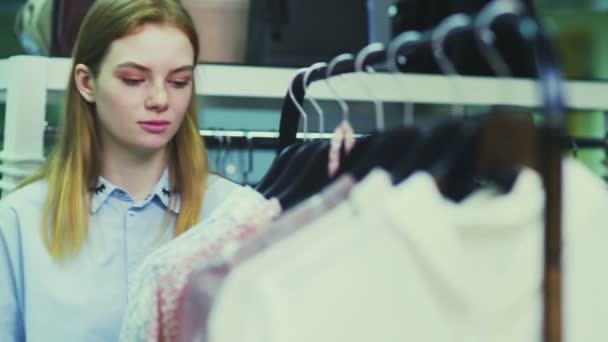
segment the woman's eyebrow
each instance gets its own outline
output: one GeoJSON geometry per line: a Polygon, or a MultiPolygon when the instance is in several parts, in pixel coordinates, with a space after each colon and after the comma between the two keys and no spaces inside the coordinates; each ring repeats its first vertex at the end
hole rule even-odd
{"type": "Polygon", "coordinates": [[[132,62],[126,62],[117,65],[117,68],[123,68],[128,67],[137,69],[144,72],[149,72],[150,70],[150,69],[142,65],[132,62]]]}
{"type": "MultiPolygon", "coordinates": [[[[129,67],[134,68],[147,73],[151,71],[149,68],[139,64],[132,62],[126,62],[117,65],[117,68],[129,67]]],[[[193,68],[194,69],[192,65],[185,65],[174,69],[170,71],[171,74],[184,71],[193,71],[193,68]]]]}
{"type": "Polygon", "coordinates": [[[193,71],[194,69],[192,65],[185,65],[180,67],[179,67],[170,71],[170,73],[175,73],[185,71],[193,71]]]}

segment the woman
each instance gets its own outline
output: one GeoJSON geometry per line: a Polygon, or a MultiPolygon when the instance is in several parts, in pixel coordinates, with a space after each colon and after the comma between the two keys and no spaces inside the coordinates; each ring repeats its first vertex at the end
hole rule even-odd
{"type": "Polygon", "coordinates": [[[191,20],[177,0],[96,0],[84,20],[73,52],[73,68],[67,91],[64,122],[60,140],[53,154],[38,172],[0,202],[0,341],[117,341],[126,298],[130,274],[152,250],[200,221],[232,191],[241,187],[209,174],[206,153],[199,135],[194,93],[194,68],[199,52],[197,34],[191,20]]]}

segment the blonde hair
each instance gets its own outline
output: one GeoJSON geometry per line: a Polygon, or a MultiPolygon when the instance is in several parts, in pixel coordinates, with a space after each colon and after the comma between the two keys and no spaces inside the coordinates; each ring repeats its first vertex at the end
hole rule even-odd
{"type": "MultiPolygon", "coordinates": [[[[193,66],[198,59],[199,49],[197,34],[191,18],[177,0],[96,0],[84,19],[73,52],[73,66],[65,100],[65,113],[58,143],[50,157],[38,171],[20,184],[18,189],[39,180],[48,180],[48,191],[43,209],[41,227],[42,238],[49,253],[56,261],[61,262],[78,254],[87,237],[89,215],[92,195],[100,174],[100,138],[98,134],[94,105],[86,102],[77,89],[74,78],[74,66],[81,63],[88,66],[94,77],[98,76],[101,64],[112,42],[134,32],[144,24],[155,23],[174,26],[185,33],[190,41],[194,50],[193,66]]],[[[175,234],[179,235],[198,222],[208,170],[207,153],[199,134],[194,89],[183,122],[168,147],[171,191],[180,195],[180,209],[175,221],[175,234]]],[[[167,217],[171,214],[168,208],[167,217]]]]}

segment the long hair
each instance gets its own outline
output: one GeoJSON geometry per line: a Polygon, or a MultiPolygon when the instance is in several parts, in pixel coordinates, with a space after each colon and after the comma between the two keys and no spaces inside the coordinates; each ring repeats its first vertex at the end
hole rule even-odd
{"type": "MultiPolygon", "coordinates": [[[[48,180],[48,189],[42,215],[41,230],[43,241],[49,253],[56,261],[61,262],[78,254],[87,237],[92,194],[100,175],[101,165],[101,144],[94,104],[87,103],[77,90],[74,78],[74,66],[80,63],[88,66],[95,78],[99,75],[100,66],[112,42],[134,32],[144,24],[151,23],[170,25],[186,34],[194,50],[194,66],[199,56],[198,37],[191,18],[177,0],[95,0],[84,19],[74,47],[72,71],[65,99],[63,120],[58,143],[49,158],[35,174],[22,182],[19,188],[39,180],[48,180]]],[[[171,192],[180,195],[180,209],[175,220],[174,234],[179,235],[198,222],[208,170],[207,153],[199,134],[194,88],[193,84],[192,96],[182,124],[168,146],[171,192]]],[[[167,218],[171,215],[168,207],[167,218]]]]}

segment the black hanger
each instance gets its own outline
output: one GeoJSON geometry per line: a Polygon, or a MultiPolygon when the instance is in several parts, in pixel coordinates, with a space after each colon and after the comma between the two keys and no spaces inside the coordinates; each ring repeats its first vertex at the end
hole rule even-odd
{"type": "Polygon", "coordinates": [[[264,193],[274,184],[281,173],[282,173],[289,162],[297,153],[305,148],[305,143],[300,142],[300,143],[293,144],[288,146],[279,153],[275,158],[273,162],[266,173],[263,177],[261,181],[256,185],[255,189],[260,193],[264,193]]]}
{"type": "MultiPolygon", "coordinates": [[[[526,166],[540,171],[537,153],[538,139],[535,127],[530,115],[504,109],[485,118],[466,138],[466,147],[452,163],[450,167],[438,171],[437,178],[442,185],[446,196],[455,200],[460,200],[471,192],[480,184],[490,184],[494,185],[503,192],[508,192],[512,187],[521,167],[526,166]]],[[[494,34],[491,30],[492,23],[500,16],[505,14],[520,15],[524,13],[525,9],[519,2],[496,2],[487,5],[476,18],[473,24],[475,28],[474,32],[478,46],[497,76],[502,77],[509,77],[511,73],[510,68],[493,45],[494,41],[494,34]]]]}
{"type": "Polygon", "coordinates": [[[294,155],[287,162],[284,167],[272,182],[271,186],[264,190],[262,193],[266,198],[274,197],[283,192],[288,188],[294,185],[294,181],[299,178],[310,162],[320,151],[325,146],[322,140],[313,140],[315,141],[304,142],[294,155]]]}
{"type": "MultiPolygon", "coordinates": [[[[396,163],[413,145],[418,137],[418,131],[413,128],[401,128],[393,129],[387,132],[382,132],[383,128],[383,117],[382,104],[378,101],[373,101],[376,109],[377,130],[381,131],[357,143],[354,148],[341,164],[342,165],[340,173],[347,172],[360,180],[375,167],[380,167],[389,172],[396,163]]],[[[355,72],[365,72],[373,69],[368,63],[379,58],[388,59],[388,52],[384,45],[380,43],[371,44],[360,51],[355,58],[355,72]]]]}
{"type": "MultiPolygon", "coordinates": [[[[415,170],[423,170],[432,171],[436,164],[440,165],[442,161],[447,159],[462,149],[463,144],[460,120],[447,120],[437,123],[431,131],[417,132],[417,138],[407,144],[409,149],[402,148],[400,157],[390,170],[394,183],[399,183],[412,174],[415,170]]],[[[434,36],[428,34],[424,36],[416,31],[408,31],[400,34],[390,43],[387,52],[387,65],[389,70],[393,72],[400,72],[406,64],[409,55],[416,50],[410,48],[415,46],[421,49],[434,47],[434,36]]],[[[462,25],[462,17],[453,17],[443,23],[440,29],[445,30],[453,27],[455,22],[457,26],[462,25]]],[[[408,133],[404,133],[400,138],[405,140],[408,133]]],[[[399,139],[398,134],[391,139],[399,139]]]]}
{"type": "MultiPolygon", "coordinates": [[[[285,172],[291,163],[296,163],[296,165],[301,165],[312,155],[309,154],[312,147],[303,142],[302,144],[290,144],[279,150],[279,154],[275,159],[269,170],[265,175],[260,183],[256,186],[256,190],[266,195],[268,193],[276,193],[276,189],[279,187],[278,183],[285,183],[284,177],[293,177],[292,171],[285,172]]],[[[302,85],[302,78],[308,69],[303,68],[296,73],[288,90],[288,94],[283,104],[282,117],[290,117],[294,115],[301,115],[305,118],[304,125],[305,131],[307,131],[307,117],[298,101],[298,96],[304,96],[305,89],[302,85]]],[[[296,136],[294,131],[293,139],[295,143],[296,136]]]]}
{"type": "Polygon", "coordinates": [[[459,149],[462,144],[462,127],[461,120],[453,119],[447,119],[436,122],[431,129],[420,132],[418,137],[408,153],[404,153],[391,171],[394,184],[400,183],[416,171],[423,170],[432,172],[433,167],[453,154],[454,149],[459,149]]]}
{"type": "MultiPolygon", "coordinates": [[[[394,165],[409,149],[418,137],[418,131],[413,128],[399,128],[384,132],[376,133],[358,141],[354,148],[345,158],[341,163],[339,174],[348,173],[352,175],[357,179],[362,179],[371,170],[376,167],[380,167],[388,171],[390,171],[394,165]]],[[[376,43],[368,46],[361,50],[357,55],[355,59],[355,71],[360,72],[366,72],[368,69],[368,63],[381,59],[386,60],[388,57],[388,52],[381,43],[376,43]]],[[[382,118],[381,103],[374,102],[376,109],[377,122],[380,122],[382,118]]],[[[377,128],[380,131],[382,128],[379,124],[377,128]]]]}
{"type": "MultiPolygon", "coordinates": [[[[283,207],[287,208],[294,205],[318,191],[330,182],[330,178],[327,171],[329,152],[329,141],[315,141],[307,151],[300,153],[307,153],[303,160],[287,170],[293,170],[293,174],[288,171],[277,181],[276,187],[275,185],[264,194],[268,197],[278,197],[283,207]]],[[[341,68],[354,68],[354,56],[348,54],[344,54],[336,57],[331,61],[326,69],[326,79],[332,77],[338,66],[341,68]]],[[[336,96],[342,108],[345,118],[348,110],[346,103],[336,96]]]]}
{"type": "Polygon", "coordinates": [[[297,171],[291,179],[290,183],[276,188],[281,192],[275,193],[274,192],[267,194],[271,197],[277,197],[283,208],[287,209],[292,207],[303,200],[320,191],[331,182],[327,169],[329,153],[329,141],[325,140],[314,141],[314,147],[310,153],[310,157],[305,164],[298,165],[297,171]]]}
{"type": "Polygon", "coordinates": [[[394,173],[396,165],[406,158],[417,146],[421,137],[418,129],[411,127],[400,127],[370,136],[355,145],[355,147],[346,158],[341,167],[340,173],[347,172],[360,181],[374,168],[379,167],[392,174],[394,173]]]}
{"type": "MultiPolygon", "coordinates": [[[[497,113],[491,114],[474,127],[472,132],[466,137],[466,146],[459,157],[452,162],[451,169],[446,168],[438,173],[437,177],[445,188],[444,192],[446,196],[455,200],[460,200],[473,191],[479,185],[493,185],[503,192],[510,191],[522,166],[536,167],[536,139],[535,128],[531,118],[528,114],[518,113],[512,110],[501,110],[497,113]]],[[[483,9],[473,22],[476,41],[481,51],[481,55],[485,57],[489,65],[498,77],[511,77],[510,67],[493,45],[495,39],[494,34],[491,30],[492,23],[500,13],[521,13],[525,9],[517,2],[502,3],[494,2],[483,9]]]]}
{"type": "Polygon", "coordinates": [[[460,201],[473,191],[480,186],[492,185],[502,192],[510,192],[522,166],[537,168],[536,161],[536,130],[529,115],[513,112],[499,112],[487,115],[482,118],[463,120],[460,125],[459,151],[453,151],[433,166],[431,172],[436,180],[444,196],[455,201],[460,201]]]}

